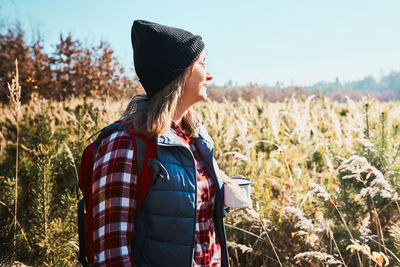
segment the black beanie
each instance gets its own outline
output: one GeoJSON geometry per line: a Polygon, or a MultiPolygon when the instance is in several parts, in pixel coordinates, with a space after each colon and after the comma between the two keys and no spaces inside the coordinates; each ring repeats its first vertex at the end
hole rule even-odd
{"type": "Polygon", "coordinates": [[[152,97],[163,88],[182,73],[188,67],[195,61],[203,50],[204,46],[201,36],[193,34],[182,29],[167,26],[143,20],[135,20],[132,27],[131,34],[131,38],[134,56],[134,61],[135,71],[148,96],[152,97]]]}

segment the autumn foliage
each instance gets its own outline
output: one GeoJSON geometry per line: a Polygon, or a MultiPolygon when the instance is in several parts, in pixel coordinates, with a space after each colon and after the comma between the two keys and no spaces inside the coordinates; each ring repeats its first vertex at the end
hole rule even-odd
{"type": "Polygon", "coordinates": [[[135,94],[139,88],[137,81],[126,75],[123,67],[118,61],[108,43],[100,42],[97,46],[86,47],[78,40],[74,39],[71,35],[65,36],[61,35],[53,53],[46,53],[40,39],[29,46],[24,39],[24,32],[17,28],[0,35],[0,102],[8,103],[8,93],[7,84],[13,78],[15,68],[14,63],[16,58],[19,62],[20,82],[23,89],[22,96],[22,102],[27,102],[31,97],[35,93],[47,99],[64,100],[70,97],[83,97],[94,96],[102,98],[107,96],[118,97],[135,94]]]}

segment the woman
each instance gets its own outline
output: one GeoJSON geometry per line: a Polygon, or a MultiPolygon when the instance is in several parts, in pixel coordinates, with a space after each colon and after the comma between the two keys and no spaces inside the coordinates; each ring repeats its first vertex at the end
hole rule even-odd
{"type": "Polygon", "coordinates": [[[219,175],[219,170],[213,155],[213,143],[191,106],[207,98],[206,85],[212,78],[205,66],[204,44],[200,36],[192,34],[184,30],[141,20],[134,21],[131,34],[135,68],[138,77],[147,95],[134,96],[121,118],[130,130],[154,138],[157,145],[157,160],[160,170],[165,172],[164,179],[159,177],[154,180],[138,213],[133,221],[133,217],[136,212],[137,172],[133,145],[129,134],[124,131],[114,131],[102,140],[95,157],[93,191],[95,200],[94,207],[95,231],[93,235],[96,255],[96,266],[229,266],[225,232],[223,221],[224,208],[223,195],[223,183],[219,175]]]}

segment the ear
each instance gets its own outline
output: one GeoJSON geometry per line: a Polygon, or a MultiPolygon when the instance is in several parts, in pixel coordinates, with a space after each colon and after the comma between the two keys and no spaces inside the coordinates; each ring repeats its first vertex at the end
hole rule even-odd
{"type": "Polygon", "coordinates": [[[193,71],[193,63],[191,66],[186,69],[184,75],[183,84],[185,84],[188,78],[192,75],[193,71]]]}
{"type": "Polygon", "coordinates": [[[190,77],[192,74],[194,69],[194,65],[197,63],[197,59],[193,64],[191,64],[189,68],[188,67],[187,72],[190,74],[186,77],[190,77]]]}

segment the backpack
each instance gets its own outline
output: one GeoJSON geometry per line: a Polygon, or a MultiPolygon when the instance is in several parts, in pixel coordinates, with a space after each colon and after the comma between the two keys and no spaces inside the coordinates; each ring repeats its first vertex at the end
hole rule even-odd
{"type": "Polygon", "coordinates": [[[133,133],[124,126],[121,121],[116,121],[91,136],[88,140],[99,133],[97,139],[86,147],[82,154],[81,162],[79,167],[78,178],[79,176],[78,185],[84,197],[79,200],[79,194],[77,191],[78,203],[78,222],[79,244],[79,250],[78,261],[84,266],[91,266],[94,261],[94,246],[92,237],[94,229],[93,224],[93,213],[92,178],[95,155],[98,148],[103,138],[113,131],[118,130],[122,130],[128,132],[132,139],[134,150],[134,159],[136,160],[138,173],[137,195],[135,196],[137,204],[136,213],[133,218],[135,218],[151,185],[153,173],[149,159],[156,159],[157,155],[156,150],[156,144],[155,140],[140,134],[133,133]]]}

